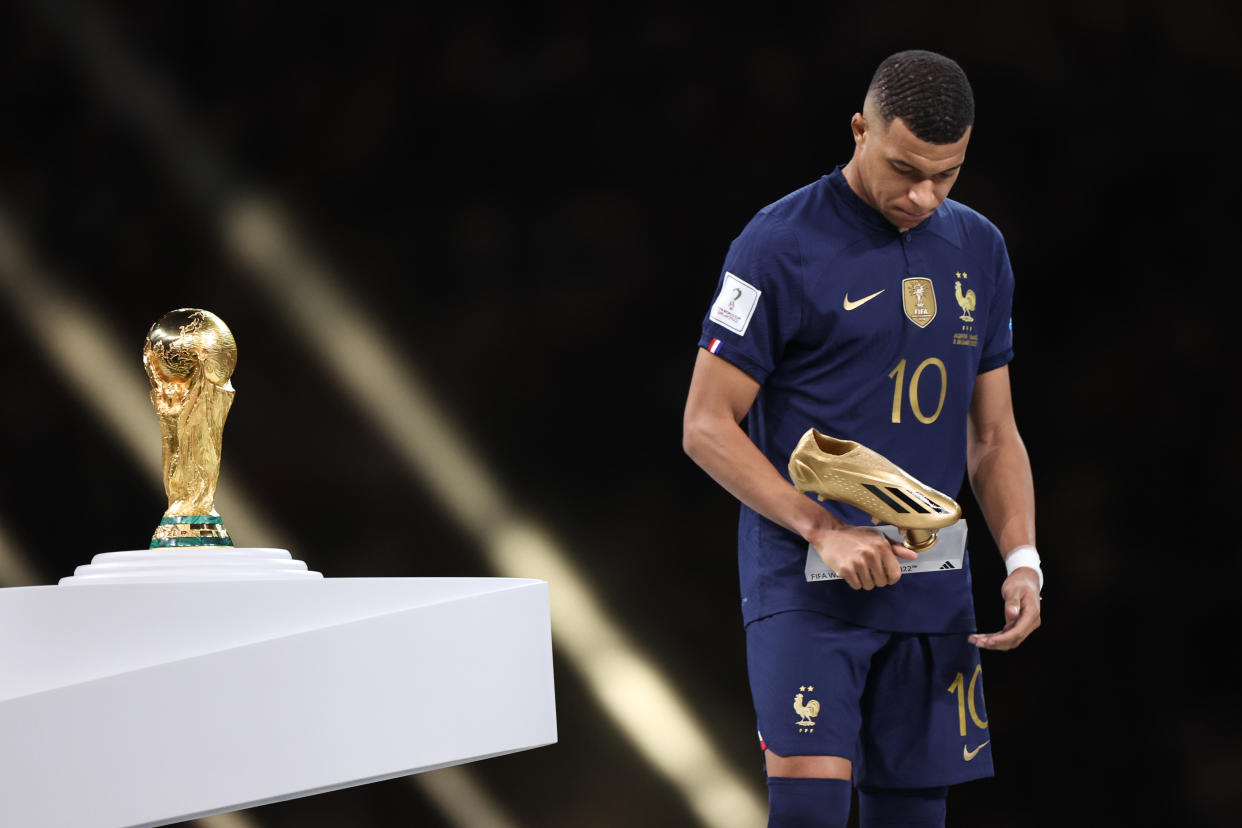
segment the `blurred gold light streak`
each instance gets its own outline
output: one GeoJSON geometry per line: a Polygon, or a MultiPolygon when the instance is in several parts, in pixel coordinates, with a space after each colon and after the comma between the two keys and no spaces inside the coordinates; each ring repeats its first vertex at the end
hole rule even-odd
{"type": "Polygon", "coordinates": [[[452,813],[458,825],[476,828],[518,828],[517,824],[499,808],[494,799],[481,787],[475,774],[463,772],[464,768],[447,768],[410,778],[418,781],[421,793],[425,794],[442,813],[452,813]]]}
{"type": "Polygon", "coordinates": [[[244,812],[237,811],[200,818],[196,821],[201,828],[259,828],[259,824],[244,812]]]}
{"type": "Polygon", "coordinates": [[[0,521],[0,588],[7,587],[30,586],[40,583],[39,576],[20,554],[11,539],[2,521],[0,521]]]}
{"type": "MultiPolygon", "coordinates": [[[[110,430],[158,490],[161,484],[160,433],[147,396],[149,387],[141,366],[141,344],[146,331],[135,332],[132,346],[118,339],[88,306],[58,287],[54,277],[35,263],[4,207],[0,204],[0,291],[12,302],[14,312],[64,381],[110,430]]],[[[469,768],[457,766],[413,776],[411,781],[422,790],[450,823],[461,828],[510,828],[514,825],[478,784],[469,768]],[[468,791],[469,799],[445,796],[444,791],[468,791]]],[[[259,513],[236,479],[222,471],[217,505],[226,517],[232,534],[249,544],[293,549],[284,532],[259,513]]],[[[0,533],[0,583],[10,577],[32,583],[35,576],[6,538],[0,533]]],[[[236,813],[227,816],[246,821],[212,825],[208,828],[257,828],[256,823],[236,813]]],[[[153,526],[165,506],[161,495],[153,498],[153,526]]]]}
{"type": "Polygon", "coordinates": [[[700,725],[656,667],[601,608],[603,603],[582,578],[567,549],[514,511],[496,479],[472,452],[467,439],[453,428],[407,360],[399,359],[377,333],[383,327],[378,320],[368,318],[342,286],[343,282],[313,250],[277,206],[254,196],[227,203],[221,218],[226,247],[245,265],[274,308],[284,315],[363,412],[398,451],[398,456],[484,549],[495,572],[505,576],[542,578],[551,584],[553,636],[582,674],[599,703],[650,764],[676,787],[703,824],[712,828],[739,828],[763,823],[766,809],[750,787],[711,744],[700,725]]]}

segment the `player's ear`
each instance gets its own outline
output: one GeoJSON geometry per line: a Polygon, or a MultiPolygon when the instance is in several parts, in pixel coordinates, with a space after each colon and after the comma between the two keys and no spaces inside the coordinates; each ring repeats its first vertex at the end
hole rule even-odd
{"type": "Polygon", "coordinates": [[[850,122],[851,128],[856,145],[860,145],[864,142],[867,131],[868,125],[866,117],[861,113],[856,112],[852,117],[850,122]]]}

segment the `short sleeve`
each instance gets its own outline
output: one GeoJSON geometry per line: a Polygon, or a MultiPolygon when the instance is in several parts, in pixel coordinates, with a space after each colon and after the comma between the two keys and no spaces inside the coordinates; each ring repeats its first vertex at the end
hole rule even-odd
{"type": "Polygon", "coordinates": [[[761,384],[774,370],[787,342],[793,338],[801,322],[803,297],[800,249],[795,236],[783,221],[762,211],[746,227],[730,246],[717,286],[715,298],[704,319],[699,346],[737,366],[761,384]]]}
{"type": "Polygon", "coordinates": [[[995,287],[987,318],[987,328],[978,373],[984,373],[1009,363],[1013,357],[1012,309],[1014,286],[1014,278],[1006,246],[998,231],[994,267],[996,275],[995,287]]]}

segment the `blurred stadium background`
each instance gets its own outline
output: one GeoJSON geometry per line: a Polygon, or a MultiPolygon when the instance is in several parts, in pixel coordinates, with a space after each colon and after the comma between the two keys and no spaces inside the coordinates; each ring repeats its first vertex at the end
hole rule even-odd
{"type": "MultiPolygon", "coordinates": [[[[219,313],[239,339],[238,392],[226,432],[220,510],[239,544],[284,546],[326,576],[524,576],[548,578],[553,594],[560,743],[541,750],[203,820],[211,828],[351,826],[756,826],[765,795],[745,676],[734,551],[735,505],[680,452],[680,419],[698,331],[727,245],[756,209],[849,159],[849,122],[877,62],[898,48],[932,48],[957,58],[974,82],[980,118],[956,197],[987,214],[1005,231],[1018,280],[1013,373],[1018,414],[1035,466],[1047,588],[1044,627],[1018,653],[984,655],[998,778],[956,789],[949,802],[953,825],[1236,825],[1242,816],[1237,696],[1222,671],[1238,654],[1232,608],[1240,567],[1216,514],[1227,511],[1240,450],[1228,389],[1236,384],[1230,242],[1238,204],[1231,118],[1240,78],[1238,11],[1224,3],[867,3],[708,13],[665,4],[281,4],[264,0],[177,4],[24,0],[0,8],[0,345],[8,368],[0,413],[0,585],[53,583],[99,552],[143,547],[163,507],[156,432],[139,353],[147,327],[168,309],[194,305],[219,313]]],[[[1001,566],[985,533],[975,528],[976,601],[982,628],[998,627],[1001,566]]],[[[461,709],[486,713],[489,689],[481,686],[461,709]]]]}

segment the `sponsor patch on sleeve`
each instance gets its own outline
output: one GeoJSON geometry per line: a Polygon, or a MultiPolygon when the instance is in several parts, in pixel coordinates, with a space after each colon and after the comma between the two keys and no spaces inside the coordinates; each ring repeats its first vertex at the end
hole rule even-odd
{"type": "Polygon", "coordinates": [[[760,290],[730,272],[726,272],[721,291],[714,303],[709,317],[712,321],[740,335],[744,335],[751,320],[761,294],[760,290]]]}

